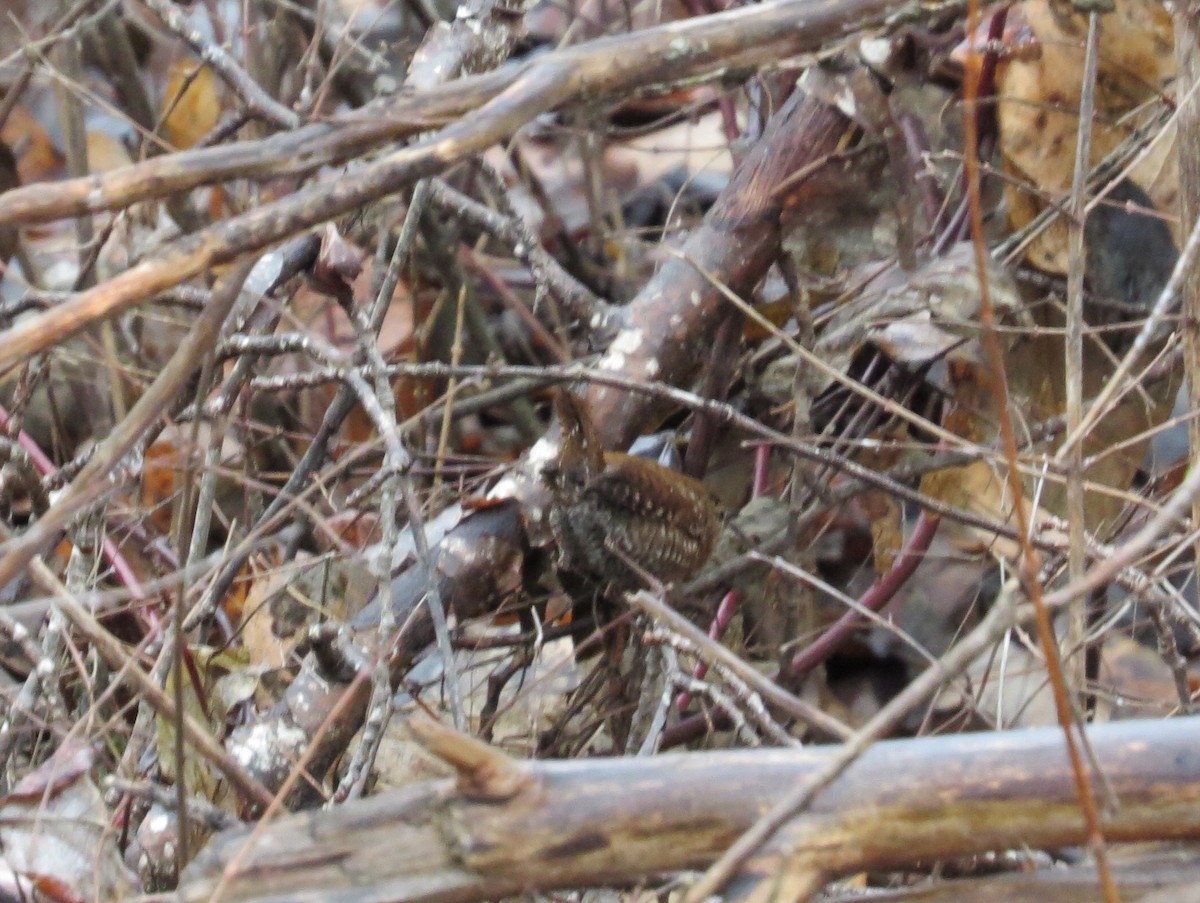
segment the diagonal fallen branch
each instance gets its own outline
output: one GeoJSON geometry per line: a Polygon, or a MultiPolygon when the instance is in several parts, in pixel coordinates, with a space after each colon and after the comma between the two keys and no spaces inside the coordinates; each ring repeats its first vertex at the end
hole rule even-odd
{"type": "Polygon", "coordinates": [[[917,4],[895,0],[777,0],[724,13],[678,21],[626,35],[597,40],[413,92],[404,92],[332,121],[309,124],[291,132],[222,146],[187,150],[87,177],[24,186],[0,195],[0,223],[31,224],[126,207],[136,202],[164,197],[232,179],[266,179],[303,174],[371,152],[387,144],[454,121],[482,107],[519,82],[544,85],[561,70],[570,74],[568,92],[592,101],[650,87],[665,89],[676,83],[721,77],[731,79],[790,56],[816,49],[825,41],[876,25],[917,4]]]}
{"type": "MultiPolygon", "coordinates": [[[[573,100],[738,74],[790,55],[815,50],[830,39],[878,24],[913,4],[884,0],[779,0],[773,3],[648,29],[639,36],[600,40],[481,78],[498,88],[480,108],[422,140],[348,173],[335,182],[317,184],[173,242],[125,272],[51,310],[27,320],[0,335],[0,373],[99,320],[146,301],[155,294],[247,252],[261,248],[392,194],[419,178],[434,175],[508,137],[534,117],[573,100]]],[[[49,211],[38,206],[37,195],[50,193],[46,186],[30,186],[0,196],[0,222],[27,222],[47,218],[49,211]]],[[[477,80],[468,77],[406,102],[409,115],[425,121],[438,109],[430,99],[478,88],[477,80]]],[[[71,214],[108,207],[103,184],[90,178],[73,183],[71,214]]],[[[307,170],[338,157],[310,156],[303,144],[294,144],[298,132],[281,140],[293,142],[296,168],[307,170]]],[[[353,144],[360,152],[376,144],[357,131],[353,144]]],[[[190,187],[187,178],[172,181],[174,191],[190,187]]],[[[143,197],[158,192],[143,180],[143,197]]],[[[171,167],[172,156],[156,161],[159,167],[171,167]]],[[[247,175],[225,168],[224,177],[247,175]]]]}

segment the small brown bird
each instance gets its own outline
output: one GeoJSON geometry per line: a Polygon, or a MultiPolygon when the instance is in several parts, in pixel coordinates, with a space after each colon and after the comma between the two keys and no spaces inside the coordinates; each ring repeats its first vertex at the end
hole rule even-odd
{"type": "Polygon", "coordinates": [[[543,471],[552,491],[550,522],[558,546],[561,571],[625,591],[646,585],[638,569],[664,583],[679,582],[696,574],[711,554],[721,528],[715,504],[703,483],[647,459],[604,451],[590,419],[577,398],[565,389],[557,391],[554,406],[562,430],[558,458],[543,471]]]}

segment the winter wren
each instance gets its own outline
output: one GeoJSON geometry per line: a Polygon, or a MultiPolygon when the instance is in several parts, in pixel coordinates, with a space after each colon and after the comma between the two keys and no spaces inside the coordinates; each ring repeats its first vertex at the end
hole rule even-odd
{"type": "Polygon", "coordinates": [[[604,451],[589,417],[576,397],[565,390],[558,390],[554,405],[561,429],[560,451],[555,461],[544,470],[552,491],[550,522],[559,549],[560,569],[596,583],[629,590],[645,585],[644,579],[626,560],[665,584],[691,578],[708,559],[721,529],[713,498],[700,482],[647,459],[604,451]]]}

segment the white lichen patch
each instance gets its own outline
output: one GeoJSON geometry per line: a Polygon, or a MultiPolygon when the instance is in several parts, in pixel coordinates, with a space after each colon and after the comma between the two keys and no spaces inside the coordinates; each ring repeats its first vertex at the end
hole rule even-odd
{"type": "Polygon", "coordinates": [[[608,351],[598,364],[598,369],[613,371],[622,371],[627,369],[628,364],[627,357],[638,352],[644,341],[644,334],[641,328],[630,328],[621,330],[611,344],[608,351]]]}
{"type": "Polygon", "coordinates": [[[511,498],[522,494],[522,486],[528,483],[530,477],[537,479],[546,465],[556,457],[558,450],[558,442],[542,436],[529,450],[519,470],[508,473],[486,494],[488,498],[494,500],[511,498]]]}
{"type": "Polygon", "coordinates": [[[867,64],[876,68],[882,68],[889,60],[892,50],[892,43],[889,39],[864,39],[859,45],[859,55],[867,64]]]}
{"type": "Polygon", "coordinates": [[[611,350],[618,353],[633,354],[640,348],[644,340],[644,336],[642,330],[637,328],[622,330],[613,341],[611,345],[611,350]]]}
{"type": "Polygon", "coordinates": [[[308,741],[306,734],[296,725],[277,722],[270,722],[254,726],[236,742],[229,744],[229,753],[242,768],[258,773],[286,774],[291,762],[283,751],[304,749],[308,741]]]}
{"type": "Polygon", "coordinates": [[[686,38],[679,36],[670,41],[663,57],[668,60],[674,60],[685,56],[690,52],[691,46],[689,42],[686,38]]]}

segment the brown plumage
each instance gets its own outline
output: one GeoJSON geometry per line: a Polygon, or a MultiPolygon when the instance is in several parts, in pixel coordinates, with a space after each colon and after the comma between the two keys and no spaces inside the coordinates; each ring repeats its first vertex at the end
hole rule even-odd
{"type": "Polygon", "coordinates": [[[598,583],[629,590],[645,585],[645,580],[621,557],[626,556],[639,568],[663,583],[679,582],[694,576],[708,559],[720,532],[720,522],[711,496],[700,482],[646,459],[604,451],[589,418],[578,399],[566,390],[557,392],[555,406],[562,432],[559,456],[545,471],[553,493],[549,519],[558,545],[560,569],[598,583]]]}

